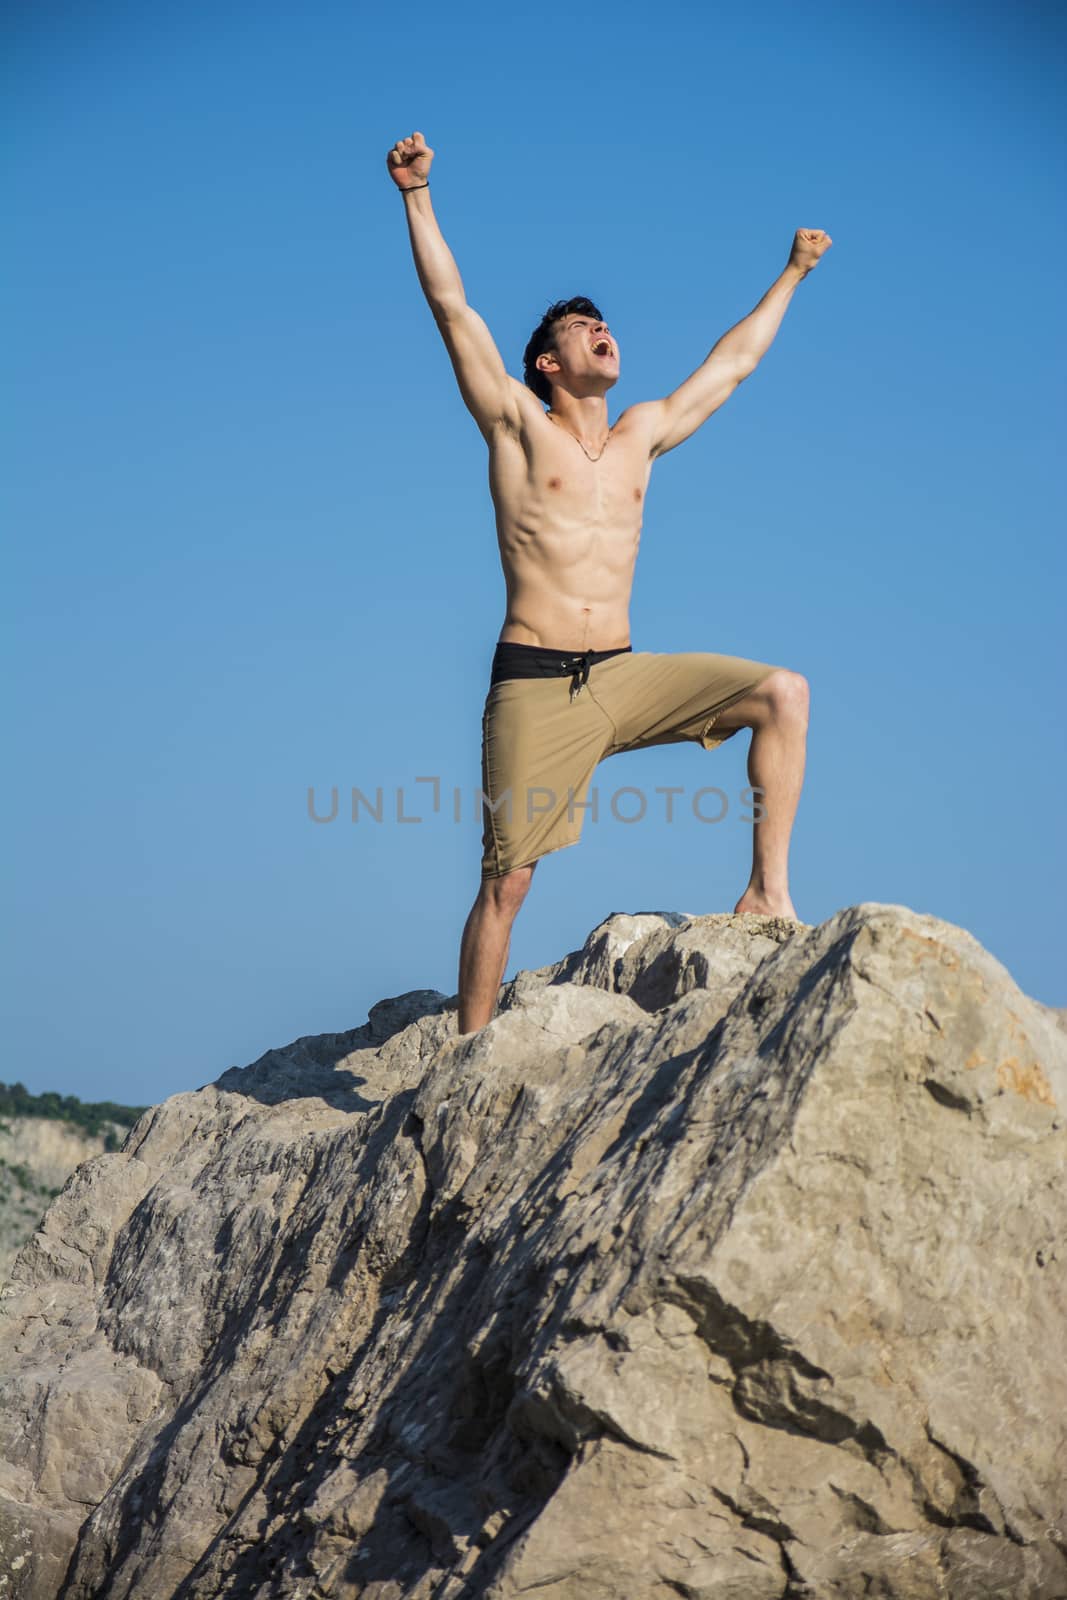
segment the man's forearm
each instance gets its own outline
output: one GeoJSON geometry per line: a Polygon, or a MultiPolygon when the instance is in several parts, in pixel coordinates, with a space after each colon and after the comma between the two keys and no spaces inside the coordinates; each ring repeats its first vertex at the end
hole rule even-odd
{"type": "Polygon", "coordinates": [[[772,343],[797,285],[806,274],[806,270],[790,261],[753,311],[722,336],[713,349],[712,355],[730,357],[744,370],[751,371],[757,365],[772,343]]]}
{"type": "Polygon", "coordinates": [[[458,268],[436,220],[430,200],[430,187],[404,192],[402,203],[406,212],[413,255],[419,280],[431,308],[444,310],[465,304],[465,291],[458,268]]]}

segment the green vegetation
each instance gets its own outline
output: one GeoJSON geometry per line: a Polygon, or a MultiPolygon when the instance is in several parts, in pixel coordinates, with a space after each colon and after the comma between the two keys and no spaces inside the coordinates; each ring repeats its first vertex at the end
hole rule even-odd
{"type": "Polygon", "coordinates": [[[9,1197],[12,1185],[25,1191],[27,1195],[37,1195],[46,1199],[56,1198],[62,1191],[58,1188],[54,1188],[40,1182],[34,1173],[23,1164],[9,1163],[0,1157],[0,1197],[5,1199],[9,1197]]]}
{"type": "Polygon", "coordinates": [[[129,1128],[148,1107],[130,1107],[111,1102],[82,1103],[77,1096],[61,1096],[51,1091],[38,1095],[30,1094],[20,1082],[10,1086],[0,1083],[0,1117],[8,1118],[33,1117],[62,1121],[73,1125],[92,1135],[104,1135],[107,1150],[119,1149],[120,1141],[109,1124],[114,1123],[129,1128]]]}

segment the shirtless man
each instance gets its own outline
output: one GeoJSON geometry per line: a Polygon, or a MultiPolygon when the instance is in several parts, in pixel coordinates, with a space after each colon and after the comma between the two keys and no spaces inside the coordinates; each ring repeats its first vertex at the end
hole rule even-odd
{"type": "Polygon", "coordinates": [[[804,775],[809,694],[804,676],[773,664],[711,653],[635,654],[630,647],[629,604],[646,490],[654,460],[687,439],[754,370],[773,340],[795,289],[833,242],[823,230],[797,230],[787,265],[753,311],[720,339],[700,367],[667,398],[631,405],[609,429],[606,396],[619,378],[619,344],[594,305],[582,298],[552,305],[526,349],[524,384],[509,375],[484,320],[467,304],[461,277],[432,211],[428,180],[434,153],[418,130],[388,151],[387,170],[402,195],[418,277],[447,348],[462,396],[485,439],[507,601],[483,717],[483,850],[481,887],[465,925],[460,951],[458,1033],[475,1032],[491,1019],[506,966],[511,930],[540,856],[578,841],[593,769],[608,754],[689,739],[710,750],[744,727],[752,730],[747,767],[763,813],[753,827],[753,872],[733,911],[796,918],[788,887],[787,849],[804,775]]]}

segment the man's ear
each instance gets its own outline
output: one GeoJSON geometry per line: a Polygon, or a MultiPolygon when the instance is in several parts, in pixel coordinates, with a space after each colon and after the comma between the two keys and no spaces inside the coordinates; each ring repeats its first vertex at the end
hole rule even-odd
{"type": "Polygon", "coordinates": [[[558,354],[554,351],[546,351],[537,357],[535,364],[537,370],[547,373],[548,368],[542,366],[542,362],[548,359],[552,364],[552,370],[560,370],[560,365],[558,354]]]}

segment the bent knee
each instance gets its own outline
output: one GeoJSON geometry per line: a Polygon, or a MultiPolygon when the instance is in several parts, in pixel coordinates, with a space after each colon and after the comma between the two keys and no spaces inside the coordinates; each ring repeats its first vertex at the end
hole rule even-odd
{"type": "Polygon", "coordinates": [[[810,708],[810,687],[805,675],[788,669],[780,668],[769,674],[759,688],[765,694],[776,716],[799,721],[807,721],[810,708]]]}

